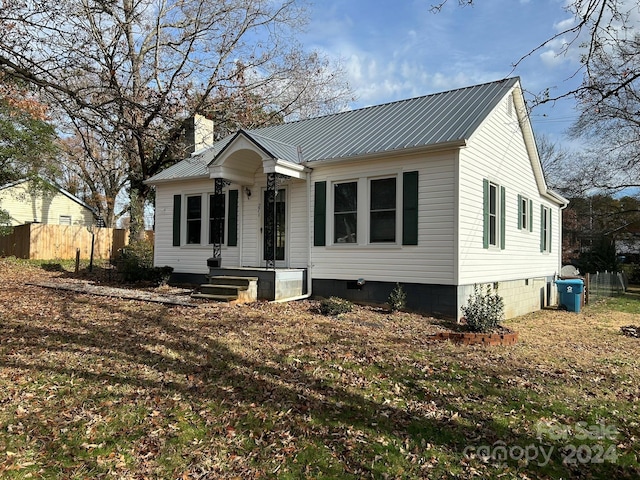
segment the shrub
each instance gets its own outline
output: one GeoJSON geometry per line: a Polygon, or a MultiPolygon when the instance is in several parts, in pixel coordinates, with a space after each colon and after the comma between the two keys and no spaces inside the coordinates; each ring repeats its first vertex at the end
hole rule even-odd
{"type": "Polygon", "coordinates": [[[0,236],[4,236],[9,235],[13,232],[13,228],[11,225],[11,216],[7,211],[0,208],[0,236]]]}
{"type": "Polygon", "coordinates": [[[503,299],[497,292],[497,286],[495,293],[492,289],[490,285],[487,285],[485,294],[479,286],[475,284],[473,293],[467,301],[467,305],[462,307],[461,309],[465,317],[468,328],[474,332],[481,332],[485,333],[491,331],[497,327],[503,319],[504,315],[504,303],[503,299]]]}
{"type": "Polygon", "coordinates": [[[336,297],[331,297],[324,299],[320,302],[320,312],[324,315],[336,316],[345,313],[351,312],[353,308],[353,304],[347,300],[336,297]]]}
{"type": "Polygon", "coordinates": [[[406,294],[404,291],[402,286],[397,282],[396,285],[390,294],[388,298],[388,303],[391,310],[393,312],[399,311],[405,308],[406,304],[406,294]]]}
{"type": "Polygon", "coordinates": [[[131,282],[150,281],[156,284],[161,284],[167,282],[173,270],[171,266],[153,267],[153,245],[148,241],[143,240],[130,243],[127,247],[122,250],[122,255],[118,269],[124,281],[131,282]]]}

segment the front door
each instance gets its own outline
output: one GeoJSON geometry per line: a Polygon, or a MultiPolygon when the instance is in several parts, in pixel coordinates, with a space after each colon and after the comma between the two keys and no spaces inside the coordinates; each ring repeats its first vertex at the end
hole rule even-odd
{"type": "Polygon", "coordinates": [[[275,206],[269,202],[268,193],[267,189],[263,193],[263,238],[263,262],[271,257],[268,253],[270,249],[274,249],[276,266],[286,266],[286,260],[285,256],[286,248],[286,189],[279,189],[276,194],[275,201],[275,206]],[[270,213],[274,215],[274,235],[271,242],[267,237],[267,232],[268,216],[270,213]]]}

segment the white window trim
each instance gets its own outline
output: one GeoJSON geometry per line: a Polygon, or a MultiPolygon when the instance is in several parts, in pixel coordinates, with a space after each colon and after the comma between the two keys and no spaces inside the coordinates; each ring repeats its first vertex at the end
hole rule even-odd
{"type": "Polygon", "coordinates": [[[489,197],[487,201],[489,205],[488,219],[489,223],[488,230],[488,238],[487,240],[489,249],[500,249],[500,238],[501,240],[500,221],[501,216],[500,207],[500,185],[496,182],[489,180],[489,190],[487,193],[489,197]],[[495,188],[495,238],[495,243],[491,243],[491,219],[492,215],[491,210],[491,194],[492,188],[495,188]]]}
{"type": "Polygon", "coordinates": [[[362,213],[361,209],[363,198],[362,178],[342,178],[329,181],[330,194],[329,205],[328,225],[329,237],[331,241],[329,245],[352,248],[362,243],[362,238],[362,213]],[[356,182],[357,193],[356,200],[356,242],[335,242],[335,186],[340,184],[356,182]]]}
{"type": "Polygon", "coordinates": [[[402,192],[401,175],[395,173],[386,175],[366,177],[367,187],[366,222],[367,244],[373,246],[396,246],[400,244],[402,235],[401,222],[401,218],[399,218],[399,211],[402,205],[402,192]],[[388,179],[393,177],[396,181],[395,221],[395,241],[389,242],[375,242],[371,241],[371,226],[370,222],[371,208],[371,185],[372,181],[379,180],[388,179]]]}
{"type": "MultiPolygon", "coordinates": [[[[206,236],[207,246],[211,246],[214,244],[209,242],[211,236],[210,227],[210,220],[211,216],[210,207],[210,199],[216,192],[205,192],[207,205],[206,206],[206,212],[205,216],[206,220],[205,222],[206,226],[206,236]]],[[[224,231],[223,240],[221,243],[222,246],[226,246],[227,242],[228,234],[228,213],[229,197],[227,189],[223,189],[222,193],[224,196],[224,231]]]]}
{"type": "Polygon", "coordinates": [[[551,231],[552,226],[551,223],[551,208],[547,206],[543,205],[543,214],[544,216],[541,222],[543,230],[543,234],[540,234],[544,236],[544,247],[541,253],[551,253],[551,244],[552,240],[551,231]]]}
{"type": "Polygon", "coordinates": [[[531,202],[529,198],[525,195],[521,195],[517,198],[519,198],[521,203],[518,207],[518,211],[520,212],[520,218],[518,219],[519,229],[527,233],[533,230],[530,224],[533,220],[532,212],[530,210],[531,206],[531,202]]]}
{"type": "MultiPolygon", "coordinates": [[[[209,242],[209,235],[210,231],[209,220],[209,209],[210,211],[209,200],[210,196],[215,192],[211,190],[205,191],[188,191],[182,193],[181,222],[181,247],[191,248],[204,247],[208,248],[213,245],[209,242]],[[201,232],[200,243],[187,243],[188,236],[187,235],[187,209],[188,197],[196,197],[201,196],[201,232]]],[[[229,197],[228,192],[229,188],[224,188],[222,192],[225,196],[225,214],[224,226],[225,228],[224,241],[221,245],[225,250],[228,233],[228,207],[229,197]]]]}
{"type": "Polygon", "coordinates": [[[206,194],[199,192],[192,193],[183,193],[182,221],[181,221],[183,228],[183,245],[189,247],[196,247],[204,245],[203,240],[203,222],[205,222],[204,213],[207,208],[203,208],[203,204],[206,200],[202,197],[206,194]],[[200,242],[196,243],[188,243],[188,227],[189,223],[188,214],[188,199],[192,197],[200,197],[201,201],[200,208],[200,242]]]}
{"type": "Polygon", "coordinates": [[[401,170],[389,170],[385,169],[366,176],[360,177],[347,176],[343,177],[330,177],[326,179],[328,192],[327,219],[327,234],[329,241],[326,247],[333,248],[387,249],[402,248],[402,205],[403,179],[401,170]],[[396,178],[396,242],[370,242],[370,206],[371,180],[384,179],[387,178],[396,178]],[[355,243],[341,243],[335,242],[334,232],[335,220],[335,209],[334,186],[337,184],[357,182],[357,227],[355,243]]]}

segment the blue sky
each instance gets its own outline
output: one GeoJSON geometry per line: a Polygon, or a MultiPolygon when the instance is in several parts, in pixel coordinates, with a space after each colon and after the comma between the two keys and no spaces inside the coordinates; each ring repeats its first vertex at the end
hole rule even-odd
{"type": "MultiPolygon", "coordinates": [[[[573,18],[563,9],[566,0],[477,0],[473,7],[459,7],[457,0],[452,0],[438,13],[430,13],[430,8],[437,0],[316,0],[310,11],[310,23],[302,40],[306,47],[320,50],[334,58],[340,58],[348,74],[348,79],[357,97],[354,108],[383,103],[496,80],[518,74],[525,90],[537,93],[549,87],[551,95],[566,91],[580,83],[581,75],[573,76],[579,67],[577,50],[567,55],[557,55],[557,49],[562,39],[532,54],[513,71],[514,63],[557,32],[573,18]]],[[[574,101],[570,99],[534,109],[531,118],[535,132],[547,135],[553,141],[564,143],[564,133],[575,117],[574,101]]]]}

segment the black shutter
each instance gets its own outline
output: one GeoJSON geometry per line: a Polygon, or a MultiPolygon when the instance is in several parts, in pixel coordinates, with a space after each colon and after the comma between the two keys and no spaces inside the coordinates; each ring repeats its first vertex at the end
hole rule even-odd
{"type": "Polygon", "coordinates": [[[411,172],[404,172],[403,177],[403,234],[402,245],[418,245],[418,171],[411,172]]]}
{"type": "Polygon", "coordinates": [[[506,200],[505,187],[500,186],[500,248],[505,250],[506,228],[506,200]]]}
{"type": "Polygon", "coordinates": [[[483,179],[483,248],[488,249],[489,247],[489,186],[489,182],[487,179],[483,179]]]}
{"type": "Polygon", "coordinates": [[[237,232],[238,230],[238,190],[237,189],[233,190],[229,190],[228,193],[229,198],[228,215],[228,223],[227,246],[237,246],[238,238],[237,232]]]}
{"type": "Polygon", "coordinates": [[[181,242],[181,195],[174,195],[173,202],[173,246],[180,246],[181,242]]]}
{"type": "Polygon", "coordinates": [[[321,182],[315,182],[314,201],[314,246],[326,246],[326,181],[321,182]]]}

